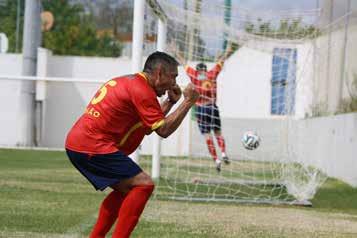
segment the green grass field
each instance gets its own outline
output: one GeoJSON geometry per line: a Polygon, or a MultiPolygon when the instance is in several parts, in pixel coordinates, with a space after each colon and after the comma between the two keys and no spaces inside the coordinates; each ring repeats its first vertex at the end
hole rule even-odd
{"type": "MultiPolygon", "coordinates": [[[[357,237],[357,190],[335,179],[328,179],[312,201],[313,207],[300,207],[284,205],[279,206],[208,202],[184,202],[167,200],[151,199],[132,237],[152,238],[157,237],[179,238],[228,237],[284,237],[357,237]]],[[[0,149],[0,237],[86,237],[95,221],[98,208],[106,193],[96,192],[86,180],[75,170],[67,159],[64,152],[13,150],[0,149]]],[[[159,181],[158,192],[170,190],[163,185],[166,181],[159,181]]],[[[149,168],[149,163],[144,159],[142,167],[149,168]]]]}

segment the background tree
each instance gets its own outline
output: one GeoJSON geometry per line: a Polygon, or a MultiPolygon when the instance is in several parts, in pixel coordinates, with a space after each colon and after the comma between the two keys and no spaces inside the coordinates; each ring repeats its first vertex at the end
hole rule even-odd
{"type": "Polygon", "coordinates": [[[24,17],[23,12],[24,14],[23,8],[24,10],[24,0],[8,0],[1,3],[4,3],[0,5],[0,32],[2,32],[6,34],[9,40],[9,47],[8,52],[16,52],[16,42],[18,47],[17,47],[21,52],[22,45],[23,21],[24,17]],[[19,3],[21,7],[19,13],[19,23],[21,23],[19,26],[18,33],[19,31],[18,37],[16,37],[17,19],[17,7],[19,3]]]}
{"type": "Polygon", "coordinates": [[[125,0],[120,1],[116,0],[103,0],[101,1],[97,1],[95,7],[91,7],[96,23],[98,28],[103,29],[110,29],[113,36],[118,37],[120,33],[131,33],[133,24],[133,1],[125,0]]]}
{"type": "Polygon", "coordinates": [[[106,56],[115,57],[120,56],[122,47],[119,41],[108,34],[98,36],[97,31],[93,16],[90,12],[84,11],[84,6],[79,3],[71,4],[66,0],[58,0],[54,1],[50,0],[43,0],[42,2],[44,10],[52,12],[55,20],[53,27],[50,31],[43,33],[43,45],[44,47],[52,50],[55,54],[64,55],[99,56],[106,56]]]}
{"type": "Polygon", "coordinates": [[[308,37],[310,38],[314,38],[320,35],[319,29],[312,24],[303,24],[301,19],[295,19],[291,20],[281,19],[278,24],[273,24],[269,21],[263,21],[262,19],[258,18],[255,24],[250,21],[245,22],[245,28],[244,26],[246,32],[267,37],[278,39],[300,39],[308,37]]]}
{"type": "MultiPolygon", "coordinates": [[[[42,46],[53,51],[54,54],[63,55],[97,56],[116,57],[121,55],[122,45],[119,40],[109,34],[98,34],[97,29],[92,12],[86,11],[82,3],[72,3],[67,0],[41,0],[42,4],[43,10],[52,12],[55,20],[52,29],[42,34],[42,46]]],[[[16,0],[5,0],[0,7],[0,31],[6,34],[9,39],[9,52],[15,52],[16,48],[16,29],[17,7],[20,2],[20,7],[19,22],[20,22],[18,40],[17,40],[20,53],[22,48],[22,41],[24,13],[24,0],[14,1],[16,0]]]]}

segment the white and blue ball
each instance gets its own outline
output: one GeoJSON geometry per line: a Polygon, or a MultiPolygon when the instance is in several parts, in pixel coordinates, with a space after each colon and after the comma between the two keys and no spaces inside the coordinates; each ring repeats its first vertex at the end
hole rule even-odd
{"type": "Polygon", "coordinates": [[[260,144],[261,139],[260,138],[254,131],[248,131],[243,134],[242,141],[244,147],[249,150],[254,150],[258,148],[260,144]]]}

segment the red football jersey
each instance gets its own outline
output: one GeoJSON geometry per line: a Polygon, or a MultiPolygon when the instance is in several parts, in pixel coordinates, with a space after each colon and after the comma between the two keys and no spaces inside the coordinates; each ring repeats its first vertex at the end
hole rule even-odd
{"type": "Polygon", "coordinates": [[[186,65],[185,69],[191,81],[195,86],[200,95],[199,99],[195,102],[197,106],[208,104],[212,104],[216,103],[217,93],[217,86],[216,79],[222,68],[222,64],[221,63],[217,63],[211,70],[206,72],[205,75],[205,79],[201,80],[199,78],[199,72],[191,67],[186,65]]]}
{"type": "Polygon", "coordinates": [[[164,115],[162,111],[155,92],[148,83],[144,74],[140,73],[139,74],[131,75],[115,78],[109,81],[102,86],[88,105],[84,113],[78,120],[67,135],[66,144],[66,148],[74,151],[85,153],[102,154],[115,152],[119,150],[127,155],[133,152],[140,144],[145,134],[162,126],[164,122],[164,115]]]}

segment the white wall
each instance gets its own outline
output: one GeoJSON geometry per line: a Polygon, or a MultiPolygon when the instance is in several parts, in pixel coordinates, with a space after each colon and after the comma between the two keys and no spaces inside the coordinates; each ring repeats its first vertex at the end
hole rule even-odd
{"type": "Polygon", "coordinates": [[[233,118],[263,118],[270,117],[271,91],[271,82],[272,56],[270,54],[245,47],[243,47],[227,60],[221,73],[218,78],[218,105],[220,108],[222,117],[233,118]]]}
{"type": "Polygon", "coordinates": [[[350,114],[346,114],[334,116],[317,118],[297,121],[291,132],[296,141],[293,148],[295,156],[294,160],[301,162],[305,164],[309,164],[319,168],[330,176],[338,178],[356,187],[357,185],[357,113],[352,113],[350,114]]]}
{"type": "MultiPolygon", "coordinates": [[[[16,145],[20,144],[21,140],[21,134],[19,128],[21,111],[20,99],[20,95],[21,81],[11,80],[0,80],[0,106],[1,110],[0,117],[0,144],[6,145],[16,145]]],[[[0,75],[21,75],[22,69],[22,55],[18,54],[0,54],[0,75]]]]}
{"type": "Polygon", "coordinates": [[[1,54],[0,52],[0,74],[3,75],[21,75],[22,71],[22,54],[1,54]]]}
{"type": "Polygon", "coordinates": [[[71,77],[78,78],[95,79],[102,80],[106,81],[113,77],[129,74],[131,73],[131,62],[129,58],[114,58],[92,57],[66,56],[53,56],[49,59],[48,68],[48,76],[55,77],[71,77]]]}

